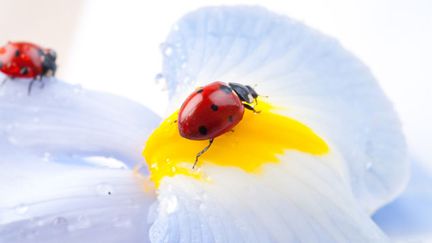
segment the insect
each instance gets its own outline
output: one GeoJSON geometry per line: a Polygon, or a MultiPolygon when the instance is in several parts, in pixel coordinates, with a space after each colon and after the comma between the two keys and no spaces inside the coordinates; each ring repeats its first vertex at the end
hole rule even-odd
{"type": "Polygon", "coordinates": [[[258,94],[251,86],[234,83],[227,83],[216,81],[198,89],[187,97],[180,109],[177,122],[180,135],[185,138],[193,140],[209,140],[209,144],[196,155],[195,162],[192,168],[194,169],[200,156],[208,150],[212,144],[215,138],[231,130],[242,120],[244,112],[244,108],[251,110],[256,113],[260,113],[254,109],[253,104],[257,104],[257,100],[258,94]]]}
{"type": "Polygon", "coordinates": [[[30,94],[33,85],[36,80],[42,82],[42,78],[48,76],[54,76],[57,68],[56,61],[57,55],[55,51],[51,49],[46,49],[32,43],[26,42],[9,42],[0,48],[0,71],[4,73],[7,77],[3,80],[2,86],[8,79],[23,78],[30,78],[32,79],[28,87],[28,94],[30,94]]]}

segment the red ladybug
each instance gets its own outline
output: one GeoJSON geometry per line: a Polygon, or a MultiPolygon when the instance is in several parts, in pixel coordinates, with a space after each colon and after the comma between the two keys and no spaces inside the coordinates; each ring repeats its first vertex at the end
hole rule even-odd
{"type": "Polygon", "coordinates": [[[180,135],[185,138],[193,140],[209,140],[209,145],[197,154],[193,168],[194,168],[200,156],[208,150],[215,138],[229,131],[241,121],[244,113],[244,107],[257,113],[251,103],[257,100],[258,95],[254,89],[249,86],[236,83],[227,83],[216,81],[198,89],[186,98],[180,109],[177,122],[180,135]]]}
{"type": "Polygon", "coordinates": [[[6,82],[8,78],[13,79],[16,78],[32,78],[28,88],[28,93],[30,93],[33,84],[37,79],[41,81],[43,77],[50,76],[54,76],[57,68],[57,66],[55,62],[57,57],[56,52],[50,49],[45,49],[34,44],[26,42],[9,42],[4,46],[0,48],[0,71],[4,73],[7,77],[2,84],[6,82]]]}

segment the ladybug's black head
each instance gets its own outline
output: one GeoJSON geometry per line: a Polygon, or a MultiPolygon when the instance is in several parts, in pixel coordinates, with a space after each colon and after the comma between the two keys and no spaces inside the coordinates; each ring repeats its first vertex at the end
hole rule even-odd
{"type": "Polygon", "coordinates": [[[240,99],[240,100],[248,103],[252,103],[258,96],[257,92],[251,87],[247,85],[244,85],[236,83],[228,83],[228,84],[234,91],[240,99]]]}
{"type": "Polygon", "coordinates": [[[42,75],[47,76],[45,75],[50,75],[55,76],[56,71],[57,67],[56,62],[57,55],[55,51],[50,49],[48,49],[44,52],[42,66],[43,72],[42,70],[42,75]]]}

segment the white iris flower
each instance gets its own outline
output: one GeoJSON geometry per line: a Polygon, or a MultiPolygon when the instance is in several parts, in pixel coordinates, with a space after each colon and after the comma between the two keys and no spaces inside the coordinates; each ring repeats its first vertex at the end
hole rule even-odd
{"type": "MultiPolygon", "coordinates": [[[[49,80],[43,89],[34,88],[31,96],[26,96],[26,81],[9,82],[0,91],[0,242],[10,243],[21,242],[65,243],[80,242],[307,242],[389,242],[388,238],[370,218],[373,212],[396,197],[405,185],[409,172],[404,140],[396,114],[367,67],[343,48],[337,41],[284,16],[277,15],[259,7],[203,8],[182,18],[174,28],[164,44],[163,76],[166,80],[171,99],[170,111],[178,109],[185,97],[197,87],[216,80],[254,85],[266,103],[278,108],[276,114],[294,120],[322,140],[326,151],[318,154],[295,146],[273,153],[274,161],[262,161],[259,152],[272,150],[278,143],[265,136],[278,126],[258,127],[252,137],[248,154],[250,163],[260,162],[259,171],[250,171],[235,163],[242,159],[241,144],[228,145],[221,142],[214,150],[228,150],[218,154],[219,161],[209,161],[203,156],[199,171],[192,174],[177,172],[190,169],[195,158],[191,157],[158,173],[157,181],[148,179],[149,172],[178,159],[178,153],[167,154],[178,146],[186,146],[187,140],[180,143],[155,133],[147,143],[158,144],[146,150],[146,162],[141,154],[147,139],[162,120],[146,108],[123,98],[78,88],[60,81],[49,80]]],[[[307,134],[296,128],[289,133],[278,133],[281,138],[301,138],[307,134]]],[[[232,138],[241,141],[244,134],[233,132],[232,138]]],[[[243,121],[253,126],[253,119],[243,121]]]]}

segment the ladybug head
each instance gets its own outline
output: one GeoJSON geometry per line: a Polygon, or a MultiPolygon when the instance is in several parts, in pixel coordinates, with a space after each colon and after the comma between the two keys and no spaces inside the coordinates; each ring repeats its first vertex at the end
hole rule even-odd
{"type": "Polygon", "coordinates": [[[244,85],[236,83],[228,83],[229,87],[230,86],[240,99],[240,100],[248,103],[252,103],[258,96],[257,92],[251,87],[248,85],[244,85]]]}
{"type": "Polygon", "coordinates": [[[51,49],[47,49],[44,54],[43,63],[42,62],[43,71],[43,75],[50,75],[55,76],[56,71],[57,67],[56,62],[57,55],[55,51],[51,49]]]}

